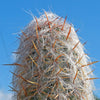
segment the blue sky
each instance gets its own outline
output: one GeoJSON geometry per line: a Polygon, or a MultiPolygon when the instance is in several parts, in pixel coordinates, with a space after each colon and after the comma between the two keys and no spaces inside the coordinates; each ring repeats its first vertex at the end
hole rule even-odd
{"type": "MultiPolygon", "coordinates": [[[[12,54],[12,52],[16,50],[18,46],[17,34],[14,33],[16,33],[23,29],[32,19],[32,17],[24,11],[32,11],[33,15],[38,16],[39,16],[38,12],[43,12],[43,9],[47,10],[45,11],[50,11],[50,10],[60,16],[61,16],[65,17],[67,14],[68,18],[67,19],[69,23],[72,23],[76,29],[80,28],[79,32],[78,30],[78,34],[81,38],[82,43],[83,42],[87,41],[86,48],[88,53],[92,60],[92,61],[97,60],[99,60],[100,61],[100,27],[100,0],[15,0],[0,0],[0,94],[1,92],[4,93],[6,95],[10,94],[9,87],[12,77],[12,76],[9,71],[13,69],[13,67],[8,66],[4,66],[1,64],[12,63],[14,62],[14,57],[12,54]]],[[[100,80],[98,79],[99,80],[95,80],[95,85],[96,87],[95,94],[100,97],[100,80]]],[[[98,77],[100,77],[100,63],[96,63],[94,67],[95,69],[94,74],[98,77]]],[[[7,100],[3,98],[4,96],[3,97],[2,95],[2,99],[0,97],[0,100],[2,100],[7,100]]]]}

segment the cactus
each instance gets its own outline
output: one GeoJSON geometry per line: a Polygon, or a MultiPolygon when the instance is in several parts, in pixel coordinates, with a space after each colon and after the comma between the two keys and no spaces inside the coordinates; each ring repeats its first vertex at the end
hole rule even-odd
{"type": "Polygon", "coordinates": [[[95,78],[91,78],[91,77],[93,70],[91,70],[90,65],[91,65],[97,62],[98,61],[91,62],[88,56],[84,51],[84,44],[81,44],[81,43],[77,35],[73,25],[69,24],[66,21],[67,17],[64,19],[51,12],[45,12],[45,14],[41,15],[40,18],[36,18],[36,17],[27,25],[20,36],[20,44],[16,53],[17,53],[17,57],[16,62],[11,65],[15,66],[14,72],[12,72],[13,74],[13,78],[12,82],[13,86],[12,88],[14,92],[14,100],[66,100],[94,100],[93,91],[94,86],[93,85],[93,79],[97,79],[95,78]]]}

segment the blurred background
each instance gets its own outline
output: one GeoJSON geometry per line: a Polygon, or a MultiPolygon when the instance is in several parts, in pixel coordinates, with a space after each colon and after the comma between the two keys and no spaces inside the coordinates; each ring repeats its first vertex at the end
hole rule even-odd
{"type": "MultiPolygon", "coordinates": [[[[78,27],[79,29],[79,31],[77,33],[80,38],[80,41],[83,43],[87,41],[87,43],[85,46],[86,50],[86,54],[87,52],[91,58],[92,61],[100,61],[100,0],[0,0],[0,100],[11,100],[11,95],[12,97],[13,93],[12,91],[8,91],[10,90],[9,86],[11,86],[12,76],[12,74],[8,71],[13,70],[13,66],[5,66],[2,64],[9,64],[14,62],[16,58],[16,57],[12,52],[16,51],[19,43],[17,36],[18,37],[17,33],[21,33],[20,32],[32,19],[31,13],[32,14],[35,16],[39,17],[39,13],[43,13],[43,10],[50,11],[51,11],[64,18],[67,16],[67,20],[70,24],[72,23],[77,31],[78,27]]],[[[96,89],[94,90],[94,94],[98,97],[100,98],[100,79],[97,79],[98,80],[94,80],[96,89]]],[[[100,78],[100,63],[97,63],[93,65],[93,66],[95,77],[99,77],[100,78]]]]}

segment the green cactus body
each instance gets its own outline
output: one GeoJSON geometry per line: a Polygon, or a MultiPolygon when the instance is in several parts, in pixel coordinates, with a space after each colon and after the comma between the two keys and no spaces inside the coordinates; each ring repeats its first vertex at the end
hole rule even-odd
{"type": "Polygon", "coordinates": [[[87,62],[89,61],[89,57],[84,53],[84,48],[83,44],[81,44],[77,35],[74,29],[74,27],[66,22],[66,17],[65,20],[61,18],[55,14],[54,14],[50,12],[45,12],[45,14],[40,16],[40,18],[34,18],[24,30],[21,35],[20,38],[20,43],[19,47],[17,51],[17,58],[16,63],[12,64],[16,66],[13,75],[13,82],[12,80],[13,86],[13,90],[15,91],[14,98],[18,100],[94,100],[94,97],[92,92],[93,88],[92,83],[92,78],[90,78],[90,76],[92,72],[89,66],[90,65],[97,62],[87,62]]]}

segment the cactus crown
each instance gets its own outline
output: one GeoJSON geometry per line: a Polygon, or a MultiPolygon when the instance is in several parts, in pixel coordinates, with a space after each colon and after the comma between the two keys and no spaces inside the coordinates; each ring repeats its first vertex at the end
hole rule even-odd
{"type": "Polygon", "coordinates": [[[22,34],[20,37],[20,44],[18,49],[17,52],[18,59],[16,61],[13,65],[16,65],[13,75],[13,79],[12,83],[14,88],[12,88],[15,92],[14,98],[18,99],[19,100],[94,100],[93,93],[92,94],[93,87],[91,83],[93,78],[89,78],[92,73],[92,72],[89,66],[90,65],[97,62],[89,62],[89,58],[86,53],[85,55],[84,48],[84,44],[81,44],[79,39],[74,29],[73,25],[71,25],[66,22],[66,18],[64,19],[51,12],[45,12],[45,14],[41,15],[40,18],[36,18],[36,17],[31,21],[27,27],[26,26],[23,32],[22,30],[22,34]]]}

